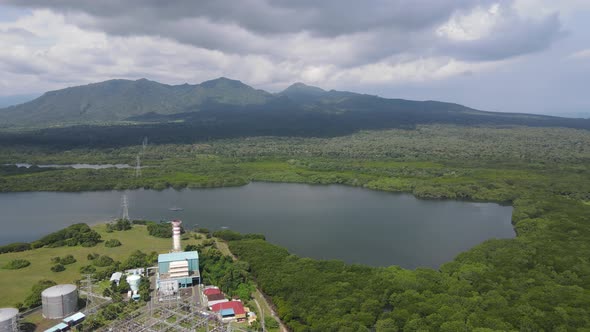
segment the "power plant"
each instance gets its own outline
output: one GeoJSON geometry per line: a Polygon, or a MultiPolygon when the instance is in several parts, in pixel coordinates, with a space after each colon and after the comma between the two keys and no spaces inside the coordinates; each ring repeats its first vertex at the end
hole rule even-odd
{"type": "Polygon", "coordinates": [[[200,283],[199,260],[199,256],[197,251],[183,252],[181,246],[181,220],[174,220],[170,222],[172,226],[173,249],[171,253],[158,255],[158,272],[156,285],[160,295],[164,297],[170,297],[177,293],[179,289],[193,286],[200,283]]]}
{"type": "Polygon", "coordinates": [[[56,319],[63,318],[73,313],[77,310],[78,296],[77,287],[72,284],[64,284],[51,287],[44,290],[41,295],[42,299],[42,307],[43,317],[50,319],[56,319]]]}

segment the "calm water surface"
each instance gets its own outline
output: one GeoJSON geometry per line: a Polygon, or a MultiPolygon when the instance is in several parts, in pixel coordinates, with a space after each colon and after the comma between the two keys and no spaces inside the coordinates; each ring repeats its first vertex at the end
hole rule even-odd
{"type": "MultiPolygon", "coordinates": [[[[286,247],[294,254],[321,259],[339,259],[349,263],[359,263],[377,266],[399,265],[408,268],[423,266],[435,268],[464,251],[490,238],[510,238],[515,236],[511,221],[512,207],[488,203],[475,203],[456,201],[419,200],[408,194],[395,194],[337,185],[320,186],[316,185],[269,183],[252,183],[246,186],[232,188],[169,190],[160,191],[146,190],[127,191],[130,218],[157,220],[181,218],[186,228],[197,226],[217,230],[224,227],[241,232],[264,233],[268,241],[286,247]],[[183,211],[170,211],[169,207],[181,207],[183,211]]],[[[0,193],[0,244],[21,241],[31,241],[76,222],[97,223],[121,215],[121,191],[105,191],[100,192],[65,193],[47,192],[17,193],[0,193]]]]}

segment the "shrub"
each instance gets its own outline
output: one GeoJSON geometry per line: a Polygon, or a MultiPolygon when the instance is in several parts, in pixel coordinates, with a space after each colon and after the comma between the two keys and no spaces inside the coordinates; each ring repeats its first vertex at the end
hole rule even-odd
{"type": "Polygon", "coordinates": [[[3,269],[8,269],[13,270],[25,268],[31,264],[28,260],[20,259],[15,259],[10,261],[3,266],[3,269]]]}
{"type": "Polygon", "coordinates": [[[87,255],[87,259],[89,260],[93,260],[99,257],[100,255],[96,253],[91,253],[87,255]]]}
{"type": "Polygon", "coordinates": [[[116,239],[110,239],[105,242],[105,247],[117,247],[122,245],[120,241],[116,239]]]}
{"type": "MultiPolygon", "coordinates": [[[[172,227],[170,224],[166,223],[162,223],[158,224],[154,223],[148,223],[147,228],[149,235],[156,237],[163,238],[171,238],[172,236],[172,227]]],[[[182,232],[182,227],[181,230],[182,232]]]]}
{"type": "Polygon", "coordinates": [[[206,228],[198,228],[197,231],[199,233],[205,234],[209,234],[210,232],[210,230],[206,228]]]}
{"type": "Polygon", "coordinates": [[[80,267],[80,273],[83,274],[91,274],[96,272],[96,268],[94,266],[90,265],[88,265],[80,267]]]}
{"type": "Polygon", "coordinates": [[[111,265],[115,262],[114,261],[111,257],[104,255],[103,255],[93,260],[93,265],[94,265],[98,267],[106,267],[111,265]]]}
{"type": "Polygon", "coordinates": [[[226,241],[240,240],[243,236],[239,233],[231,230],[221,230],[213,233],[213,236],[217,237],[226,241]]]}
{"type": "Polygon", "coordinates": [[[51,271],[56,272],[61,272],[65,270],[65,269],[64,265],[60,264],[56,264],[58,265],[55,265],[51,267],[51,271]]]}
{"type": "Polygon", "coordinates": [[[60,263],[61,261],[61,257],[52,257],[51,259],[51,263],[56,264],[60,263]]]}
{"type": "Polygon", "coordinates": [[[68,255],[64,257],[63,257],[59,263],[64,264],[62,265],[67,265],[75,263],[77,261],[72,255],[68,255]]]}
{"type": "Polygon", "coordinates": [[[123,231],[128,230],[132,228],[132,224],[129,220],[125,219],[119,219],[114,223],[108,223],[106,227],[106,231],[110,233],[110,232],[117,231],[123,231]]]}

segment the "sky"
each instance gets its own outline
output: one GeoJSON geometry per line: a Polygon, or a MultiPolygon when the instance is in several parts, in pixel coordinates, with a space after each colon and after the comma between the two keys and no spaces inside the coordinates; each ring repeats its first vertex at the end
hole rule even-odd
{"type": "Polygon", "coordinates": [[[590,115],[590,0],[298,0],[218,0],[214,1],[102,0],[0,0],[0,97],[37,94],[46,91],[118,78],[134,79],[145,78],[168,84],[197,83],[223,76],[239,80],[257,88],[277,93],[296,81],[328,89],[345,90],[396,98],[449,101],[488,111],[553,114],[567,116],[590,115]]]}

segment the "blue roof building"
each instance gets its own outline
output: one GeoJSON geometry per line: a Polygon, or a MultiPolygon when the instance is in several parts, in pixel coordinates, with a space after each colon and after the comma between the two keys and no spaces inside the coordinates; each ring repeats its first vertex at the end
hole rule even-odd
{"type": "Polygon", "coordinates": [[[180,288],[188,287],[200,282],[199,265],[199,257],[197,251],[191,251],[187,252],[177,252],[165,254],[160,254],[158,257],[158,289],[159,287],[159,282],[165,280],[177,280],[180,288]]]}

